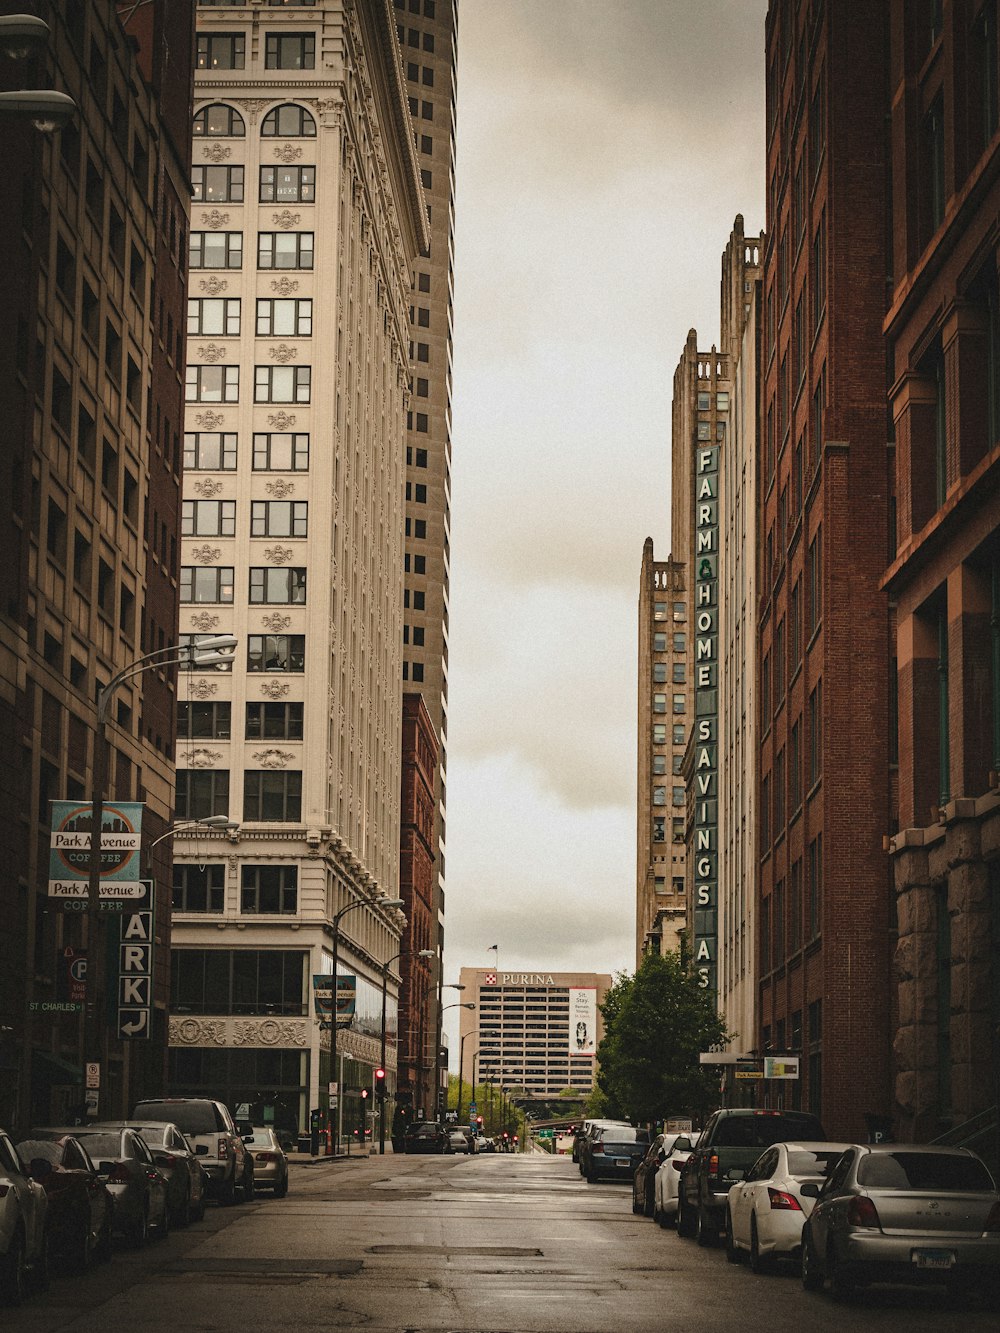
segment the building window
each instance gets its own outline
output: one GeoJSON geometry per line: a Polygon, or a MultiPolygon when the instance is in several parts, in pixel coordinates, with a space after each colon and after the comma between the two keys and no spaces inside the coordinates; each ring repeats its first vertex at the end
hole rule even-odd
{"type": "Polygon", "coordinates": [[[926,114],[921,131],[921,201],[924,224],[920,244],[925,245],[943,221],[945,196],[944,125],[943,100],[939,97],[926,114]]]}
{"type": "Polygon", "coordinates": [[[676,684],[683,684],[686,680],[686,663],[682,661],[675,661],[672,666],[672,682],[676,684]]]}
{"type": "Polygon", "coordinates": [[[667,635],[663,632],[656,632],[653,637],[653,648],[654,652],[667,652],[667,635]]]}
{"type": "Polygon", "coordinates": [[[652,804],[655,806],[664,806],[666,803],[666,788],[663,786],[654,786],[652,790],[652,804]]]}
{"type": "Polygon", "coordinates": [[[826,305],[826,212],[823,208],[813,241],[813,294],[814,330],[818,330],[821,325],[826,305]]]}
{"type": "Polygon", "coordinates": [[[300,673],[304,671],[305,636],[301,635],[248,635],[247,668],[248,672],[277,672],[300,673]]]}
{"type": "Polygon", "coordinates": [[[177,768],[176,776],[175,819],[180,820],[194,820],[214,815],[229,815],[229,772],[225,770],[192,770],[177,768]]]}
{"type": "Polygon", "coordinates": [[[236,298],[190,298],[188,302],[187,331],[189,335],[208,336],[238,336],[240,332],[240,300],[236,298]]]}
{"type": "MultiPolygon", "coordinates": [[[[775,884],[772,896],[772,962],[775,967],[780,967],[784,963],[786,955],[785,924],[785,884],[783,879],[779,879],[775,884]]],[[[779,1051],[784,1048],[784,1042],[779,1035],[778,1046],[779,1051]]],[[[783,1025],[779,1022],[779,1029],[783,1025]]]]}
{"type": "Polygon", "coordinates": [[[786,757],[784,746],[776,752],[774,764],[774,832],[775,838],[779,838],[784,830],[785,822],[785,793],[786,757]]]}
{"type": "Polygon", "coordinates": [[[187,402],[237,402],[239,397],[239,367],[235,365],[188,365],[186,372],[186,385],[185,396],[187,402]]]}
{"type": "Polygon", "coordinates": [[[666,756],[660,752],[652,756],[652,772],[654,776],[664,776],[666,773],[666,756]]]}
{"type": "Polygon", "coordinates": [[[315,35],[311,33],[267,33],[265,41],[265,69],[304,70],[315,68],[315,35]]]}
{"type": "Polygon", "coordinates": [[[311,366],[280,366],[258,365],[255,369],[255,402],[274,403],[293,403],[306,404],[310,403],[311,387],[311,366]]]}
{"type": "Polygon", "coordinates": [[[793,675],[800,665],[802,654],[802,617],[801,606],[802,580],[800,575],[796,580],[791,590],[789,601],[789,639],[790,673],[793,675]]]}
{"type": "Polygon", "coordinates": [[[205,702],[193,700],[186,702],[182,701],[177,704],[177,739],[231,739],[231,704],[227,702],[205,702]]]}
{"type": "Polygon", "coordinates": [[[235,536],[235,501],[202,500],[202,501],[182,501],[182,522],[181,531],[183,536],[235,536]]]}
{"type": "Polygon", "coordinates": [[[222,70],[243,69],[245,65],[245,35],[241,33],[198,33],[196,40],[196,68],[200,70],[222,70]]]}
{"type": "Polygon", "coordinates": [[[186,604],[214,603],[219,604],[229,604],[233,603],[234,581],[234,571],[232,567],[205,567],[183,566],[180,572],[180,602],[186,604]]]}
{"type": "Polygon", "coordinates": [[[807,855],[807,888],[808,902],[807,925],[810,940],[820,935],[822,915],[822,834],[820,834],[809,843],[807,855]]]}
{"type": "Polygon", "coordinates": [[[240,269],[242,265],[242,232],[198,232],[190,233],[189,244],[189,266],[193,269],[240,269]]]}
{"type": "Polygon", "coordinates": [[[237,437],[235,433],[196,432],[184,434],[184,457],[183,464],[185,472],[192,470],[235,470],[237,463],[237,437]]]}
{"type": "Polygon", "coordinates": [[[653,820],[653,828],[652,841],[656,843],[665,841],[665,829],[666,819],[662,816],[656,816],[653,820]]]}
{"type": "Polygon", "coordinates": [[[219,103],[206,106],[197,112],[193,120],[193,137],[245,137],[245,125],[241,116],[232,107],[219,103]]]}
{"type": "Polygon", "coordinates": [[[809,786],[810,790],[818,782],[822,772],[822,683],[820,679],[810,694],[808,702],[809,786]]]}
{"type": "Polygon", "coordinates": [[[818,465],[821,457],[824,437],[824,433],[826,402],[826,368],[825,362],[818,374],[813,395],[812,410],[812,428],[813,462],[814,466],[818,465]]]}
{"type": "Polygon", "coordinates": [[[785,620],[783,616],[776,624],[774,634],[773,675],[775,709],[779,708],[784,699],[785,683],[785,620]]]}
{"type": "Polygon", "coordinates": [[[659,662],[653,663],[653,683],[666,683],[667,677],[667,667],[665,663],[659,662]]]}
{"type": "Polygon", "coordinates": [[[256,313],[256,332],[258,336],[310,336],[312,332],[312,299],[258,299],[256,313]]]}
{"type": "Polygon", "coordinates": [[[262,166],[260,170],[259,197],[261,202],[288,202],[311,203],[315,202],[315,166],[262,166]]]}
{"type": "Polygon", "coordinates": [[[297,910],[297,866],[244,865],[242,869],[241,904],[240,909],[242,913],[276,914],[294,914],[297,910]]]}
{"type": "Polygon", "coordinates": [[[192,177],[192,200],[197,203],[242,203],[244,198],[244,169],[243,165],[233,166],[214,166],[196,165],[191,167],[192,177]]]}
{"type": "Polygon", "coordinates": [[[949,650],[947,604],[946,598],[943,594],[939,599],[936,611],[937,647],[938,749],[939,805],[944,806],[950,799],[950,728],[949,705],[949,650]]]}
{"type": "Polygon", "coordinates": [[[683,723],[674,724],[672,736],[674,745],[684,745],[686,737],[686,729],[683,723]]]}
{"type": "Polygon", "coordinates": [[[204,865],[182,864],[175,861],[173,867],[172,910],[177,912],[220,913],[224,910],[226,864],[210,864],[204,865]]]}
{"type": "MultiPolygon", "coordinates": [[[[177,1014],[254,1014],[303,1015],[308,1012],[303,991],[306,953],[300,951],[195,949],[184,948],[171,950],[171,1012],[177,1014]]],[[[302,1054],[295,1050],[249,1050],[231,1053],[241,1057],[233,1089],[259,1086],[290,1087],[298,1098],[302,1054]]],[[[172,1058],[171,1083],[199,1094],[210,1086],[218,1090],[226,1086],[225,1076],[220,1086],[219,1062],[228,1052],[204,1052],[208,1058],[203,1075],[199,1051],[176,1051],[177,1057],[186,1057],[183,1066],[172,1058]],[[191,1070],[191,1060],[198,1062],[191,1070]]],[[[230,1096],[231,1105],[239,1099],[230,1096]]]]}
{"type": "Polygon", "coordinates": [[[302,772],[261,770],[245,772],[243,820],[250,822],[297,822],[301,816],[301,794],[302,772]]]}
{"type": "Polygon", "coordinates": [[[270,111],[262,123],[261,133],[262,137],[292,138],[297,137],[316,137],[316,122],[305,108],[292,104],[284,104],[270,111]]]}
{"type": "Polygon", "coordinates": [[[262,433],[253,435],[253,469],[269,471],[306,471],[309,465],[309,450],[310,438],[308,433],[262,433]]]}
{"type": "Polygon", "coordinates": [[[652,734],[652,743],[655,745],[662,745],[666,743],[666,725],[662,723],[657,723],[653,725],[652,734]]]}
{"type": "Polygon", "coordinates": [[[262,270],[280,269],[285,270],[309,270],[313,269],[314,232],[260,232],[258,236],[258,268],[262,270]]]}
{"type": "Polygon", "coordinates": [[[761,778],[760,789],[760,822],[761,848],[763,852],[769,848],[771,839],[770,834],[770,802],[771,780],[770,774],[766,774],[761,778]]]}
{"type": "Polygon", "coordinates": [[[253,501],[251,505],[251,535],[255,537],[307,537],[308,502],[303,501],[253,501]]]}
{"type": "Polygon", "coordinates": [[[686,697],[684,693],[674,693],[672,697],[672,710],[675,715],[684,713],[686,705],[686,697]]]}
{"type": "Polygon", "coordinates": [[[789,809],[793,814],[800,807],[802,796],[801,787],[802,765],[801,747],[802,731],[801,718],[797,718],[791,729],[789,741],[789,809]]]}
{"type": "Polygon", "coordinates": [[[251,567],[250,571],[249,600],[251,604],[303,604],[306,600],[306,568],[293,568],[251,567]]]}
{"type": "Polygon", "coordinates": [[[294,740],[303,740],[303,719],[304,705],[300,703],[280,703],[266,702],[246,704],[245,740],[267,740],[271,739],[294,740]]]}
{"type": "Polygon", "coordinates": [[[672,787],[672,803],[674,807],[683,807],[685,803],[685,787],[681,785],[677,785],[672,787]]]}

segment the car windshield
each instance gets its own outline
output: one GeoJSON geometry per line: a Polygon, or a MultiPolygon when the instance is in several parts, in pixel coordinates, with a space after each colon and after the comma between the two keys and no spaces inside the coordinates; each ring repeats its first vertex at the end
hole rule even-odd
{"type": "Polygon", "coordinates": [[[732,1147],[765,1148],[787,1139],[813,1138],[822,1140],[824,1136],[818,1122],[799,1117],[793,1118],[780,1114],[753,1114],[728,1116],[719,1123],[712,1139],[712,1147],[732,1147]]]}
{"type": "Polygon", "coordinates": [[[863,1157],[858,1168],[858,1183],[868,1188],[900,1190],[974,1192],[993,1192],[995,1186],[988,1170],[978,1158],[942,1153],[920,1153],[900,1151],[888,1153],[870,1153],[863,1157]]]}
{"type": "Polygon", "coordinates": [[[80,1129],[79,1136],[93,1158],[117,1158],[123,1156],[121,1138],[118,1134],[100,1133],[88,1134],[85,1129],[80,1129]]]}
{"type": "Polygon", "coordinates": [[[831,1165],[840,1159],[843,1149],[828,1152],[798,1151],[788,1153],[788,1174],[794,1178],[803,1178],[810,1177],[821,1178],[827,1175],[831,1165]]]}
{"type": "Polygon", "coordinates": [[[149,1146],[160,1146],[164,1144],[166,1139],[167,1129],[166,1125],[140,1125],[132,1124],[130,1127],[140,1134],[149,1146]]]}
{"type": "Polygon", "coordinates": [[[28,1140],[17,1144],[16,1150],[22,1162],[28,1163],[37,1158],[42,1158],[54,1165],[60,1165],[62,1161],[63,1150],[62,1146],[54,1142],[37,1140],[28,1140]]]}
{"type": "Polygon", "coordinates": [[[149,1119],[167,1121],[176,1125],[183,1133],[192,1135],[213,1134],[220,1131],[225,1132],[226,1126],[218,1122],[214,1105],[209,1102],[193,1102],[189,1103],[177,1102],[146,1102],[141,1105],[142,1111],[149,1119]]]}
{"type": "Polygon", "coordinates": [[[250,1146],[256,1148],[274,1148],[271,1132],[266,1129],[254,1129],[252,1136],[245,1136],[244,1141],[250,1146]]]}

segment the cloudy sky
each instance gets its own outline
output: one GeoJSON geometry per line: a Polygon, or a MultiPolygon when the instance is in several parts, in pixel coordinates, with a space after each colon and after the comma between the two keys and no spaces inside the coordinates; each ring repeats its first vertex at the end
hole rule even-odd
{"type": "Polygon", "coordinates": [[[643,541],[651,534],[658,559],[669,554],[669,426],[672,377],[689,327],[697,328],[701,348],[718,341],[720,258],[738,211],[751,232],[764,222],[764,0],[460,0],[446,927],[446,981],[462,966],[486,966],[497,943],[501,968],[612,971],[634,964],[637,596],[643,541]]]}

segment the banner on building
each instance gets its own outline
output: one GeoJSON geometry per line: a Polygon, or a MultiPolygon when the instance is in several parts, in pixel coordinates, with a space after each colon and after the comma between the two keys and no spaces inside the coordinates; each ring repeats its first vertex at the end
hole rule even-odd
{"type": "MultiPolygon", "coordinates": [[[[99,892],[102,907],[119,911],[124,904],[135,904],[145,896],[145,889],[140,876],[140,850],[143,803],[135,802],[103,803],[100,841],[99,892]]],[[[90,869],[93,808],[90,802],[51,801],[49,895],[71,910],[87,910],[90,869]]]]}
{"type": "MultiPolygon", "coordinates": [[[[334,977],[329,974],[312,976],[315,1015],[320,1023],[321,1029],[329,1029],[332,1024],[334,1001],[334,977]]],[[[357,984],[355,975],[340,974],[336,980],[336,1002],[337,1028],[349,1027],[355,1015],[357,984]]]]}
{"type": "Polygon", "coordinates": [[[570,988],[568,992],[569,996],[569,1050],[571,1055],[596,1056],[597,1017],[596,988],[570,988]]]}

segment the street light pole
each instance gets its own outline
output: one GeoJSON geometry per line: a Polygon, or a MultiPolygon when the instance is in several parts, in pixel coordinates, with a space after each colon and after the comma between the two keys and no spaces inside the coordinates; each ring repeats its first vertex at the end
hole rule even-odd
{"type": "MultiPolygon", "coordinates": [[[[433,950],[424,949],[419,951],[409,950],[402,950],[382,964],[381,1032],[380,1067],[385,1071],[386,1063],[386,1031],[387,985],[388,969],[391,964],[399,959],[414,954],[419,958],[435,957],[433,950]]],[[[379,1110],[379,1153],[384,1156],[385,1148],[385,1089],[383,1084],[383,1094],[379,1110]]],[[[397,1014],[397,1052],[398,1050],[398,1012],[397,1014]]],[[[398,1077],[399,1063],[397,1058],[397,1079],[398,1077]]]]}

